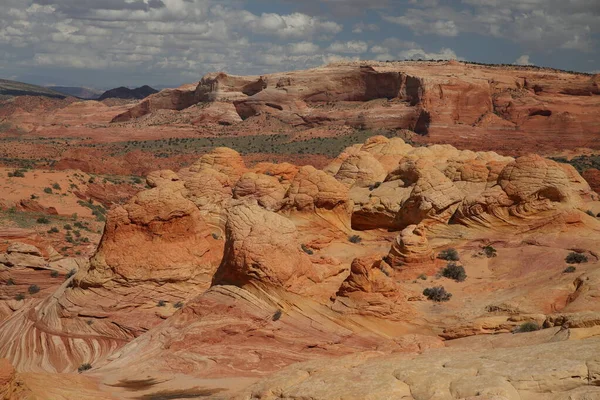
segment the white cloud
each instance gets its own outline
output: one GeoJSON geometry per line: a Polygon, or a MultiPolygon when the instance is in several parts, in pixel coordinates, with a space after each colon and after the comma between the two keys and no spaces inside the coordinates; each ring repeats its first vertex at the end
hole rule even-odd
{"type": "Polygon", "coordinates": [[[335,42],[330,45],[329,50],[333,52],[342,53],[358,54],[365,53],[368,49],[368,44],[363,41],[349,41],[347,42],[335,42]]]}
{"type": "Polygon", "coordinates": [[[361,21],[353,26],[352,32],[357,34],[365,32],[375,32],[380,30],[379,26],[376,24],[365,24],[365,23],[361,21]]]}
{"type": "Polygon", "coordinates": [[[293,54],[314,54],[320,51],[320,47],[312,42],[307,42],[306,41],[302,42],[294,43],[290,44],[290,52],[293,54]]]}
{"type": "Polygon", "coordinates": [[[530,60],[530,56],[528,55],[523,55],[516,59],[514,63],[516,65],[522,65],[524,66],[529,65],[533,65],[533,64],[530,60]]]}
{"type": "Polygon", "coordinates": [[[421,59],[426,60],[445,60],[460,59],[452,49],[447,48],[443,48],[438,52],[427,52],[420,48],[410,49],[402,51],[398,54],[400,59],[411,60],[421,59]]]}
{"type": "Polygon", "coordinates": [[[406,27],[418,35],[427,34],[450,37],[465,33],[473,33],[512,40],[529,49],[536,50],[548,50],[550,46],[587,52],[592,52],[595,46],[594,37],[600,33],[600,2],[595,0],[462,0],[461,4],[447,3],[452,5],[441,6],[435,2],[423,2],[411,1],[416,7],[407,9],[402,15],[383,14],[382,19],[406,27]]]}

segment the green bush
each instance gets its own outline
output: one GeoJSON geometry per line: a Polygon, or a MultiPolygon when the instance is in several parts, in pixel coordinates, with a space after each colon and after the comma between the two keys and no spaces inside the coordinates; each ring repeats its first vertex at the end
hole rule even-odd
{"type": "Polygon", "coordinates": [[[273,321],[277,321],[281,318],[282,314],[282,311],[281,310],[277,310],[274,314],[272,318],[273,321]]]}
{"type": "Polygon", "coordinates": [[[456,249],[452,248],[450,248],[442,251],[438,254],[438,258],[441,259],[448,261],[459,261],[460,259],[459,255],[456,249]]]}
{"type": "Polygon", "coordinates": [[[575,264],[586,263],[588,262],[588,258],[584,254],[577,252],[571,252],[565,259],[566,263],[571,264],[575,264]]]}
{"type": "Polygon", "coordinates": [[[353,235],[348,238],[348,240],[352,243],[357,244],[361,242],[362,240],[362,238],[358,235],[353,235]]]}
{"type": "Polygon", "coordinates": [[[59,275],[58,271],[54,270],[53,269],[50,273],[50,275],[52,278],[56,278],[60,276],[59,275]]]}
{"type": "Polygon", "coordinates": [[[53,189],[57,190],[61,190],[61,186],[57,183],[54,183],[52,186],[53,189]]]}
{"type": "Polygon", "coordinates": [[[495,248],[493,246],[489,245],[488,245],[483,248],[483,252],[487,258],[492,258],[497,256],[497,252],[495,248]]]}
{"type": "Polygon", "coordinates": [[[85,371],[90,370],[92,368],[91,364],[87,363],[83,363],[85,364],[81,364],[78,368],[78,372],[81,373],[85,371]]]}
{"type": "Polygon", "coordinates": [[[6,282],[7,287],[8,286],[12,286],[15,285],[14,279],[13,278],[9,278],[6,282]]]}
{"type": "Polygon", "coordinates": [[[586,213],[587,214],[593,217],[597,217],[596,216],[593,211],[589,210],[587,210],[586,213]]]}
{"type": "Polygon", "coordinates": [[[418,279],[425,280],[427,280],[427,275],[423,274],[422,274],[420,275],[419,275],[418,279]]]}
{"type": "Polygon", "coordinates": [[[576,272],[576,267],[574,266],[569,266],[563,270],[563,273],[572,273],[576,272]]]}
{"type": "Polygon", "coordinates": [[[51,188],[47,187],[43,189],[44,192],[48,194],[52,194],[53,192],[51,188]]]}
{"type": "Polygon", "coordinates": [[[25,176],[24,173],[26,171],[19,169],[16,170],[8,173],[8,177],[23,177],[25,176]]]}
{"type": "Polygon", "coordinates": [[[301,244],[301,248],[305,253],[309,255],[313,255],[314,253],[312,249],[308,248],[305,244],[301,244]]]}
{"type": "Polygon", "coordinates": [[[70,278],[76,274],[77,270],[74,268],[70,270],[65,276],[65,280],[70,278]]]}
{"type": "Polygon", "coordinates": [[[428,288],[423,291],[423,295],[424,295],[430,300],[437,302],[442,302],[449,301],[452,296],[452,294],[447,292],[444,287],[440,286],[436,287],[428,288]]]}
{"type": "Polygon", "coordinates": [[[47,232],[51,234],[54,233],[59,233],[59,229],[56,227],[52,227],[52,228],[47,231],[47,232]]]}
{"type": "Polygon", "coordinates": [[[72,226],[70,224],[66,224],[62,227],[66,230],[72,230],[72,226]]]}
{"type": "Polygon", "coordinates": [[[159,300],[157,304],[158,307],[162,307],[166,306],[167,302],[164,300],[159,300]]]}
{"type": "Polygon", "coordinates": [[[181,301],[179,301],[175,303],[174,306],[176,308],[182,308],[184,305],[185,304],[181,301]]]}
{"type": "Polygon", "coordinates": [[[541,329],[539,325],[537,323],[533,322],[528,322],[521,324],[517,329],[516,331],[517,333],[537,331],[541,329]]]}
{"type": "Polygon", "coordinates": [[[441,274],[445,277],[454,280],[458,282],[463,282],[467,276],[464,267],[460,266],[453,262],[449,262],[446,267],[442,269],[441,274]]]}
{"type": "Polygon", "coordinates": [[[22,293],[17,293],[19,294],[15,295],[15,300],[20,301],[21,301],[25,299],[25,295],[22,293]]]}
{"type": "Polygon", "coordinates": [[[29,294],[33,294],[31,295],[38,293],[40,290],[39,286],[35,285],[30,285],[28,289],[29,294]]]}
{"type": "Polygon", "coordinates": [[[37,218],[36,222],[40,224],[49,224],[50,222],[50,220],[48,218],[44,217],[40,217],[38,218],[37,218]]]}

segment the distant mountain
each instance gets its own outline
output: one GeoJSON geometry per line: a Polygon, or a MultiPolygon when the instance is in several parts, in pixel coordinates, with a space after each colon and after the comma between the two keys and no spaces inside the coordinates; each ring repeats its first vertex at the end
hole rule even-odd
{"type": "Polygon", "coordinates": [[[102,95],[102,91],[89,88],[81,87],[59,86],[48,86],[48,88],[61,93],[64,94],[75,97],[88,100],[92,100],[96,99],[102,95]]]}
{"type": "Polygon", "coordinates": [[[0,96],[7,96],[11,97],[20,96],[41,96],[53,98],[63,99],[68,96],[64,94],[54,90],[40,86],[14,81],[0,79],[0,96]]]}
{"type": "Polygon", "coordinates": [[[120,87],[106,91],[98,99],[99,101],[104,100],[109,98],[130,99],[142,99],[159,91],[147,85],[140,87],[135,89],[131,89],[124,87],[120,87]]]}

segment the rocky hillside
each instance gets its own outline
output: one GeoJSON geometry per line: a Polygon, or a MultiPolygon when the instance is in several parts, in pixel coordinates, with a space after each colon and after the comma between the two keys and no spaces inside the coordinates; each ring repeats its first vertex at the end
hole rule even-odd
{"type": "Polygon", "coordinates": [[[154,89],[147,85],[138,88],[132,89],[125,87],[120,87],[108,90],[100,95],[96,100],[100,101],[113,98],[120,99],[134,100],[137,99],[143,99],[149,96],[158,92],[158,91],[154,89]]]}
{"type": "Polygon", "coordinates": [[[600,133],[598,118],[600,114],[600,75],[579,74],[529,67],[503,67],[472,65],[456,62],[366,62],[342,63],[314,69],[259,76],[233,76],[222,73],[207,74],[197,85],[186,88],[164,90],[148,98],[125,113],[114,118],[112,122],[123,122],[165,110],[185,110],[197,104],[211,104],[195,111],[197,120],[243,126],[242,121],[268,117],[286,126],[310,128],[338,126],[349,126],[362,129],[409,129],[428,138],[428,142],[452,144],[467,148],[492,148],[508,152],[515,149],[556,147],[559,142],[568,148],[597,146],[595,139],[600,133]]]}
{"type": "MultiPolygon", "coordinates": [[[[372,398],[512,400],[579,399],[597,398],[600,375],[600,306],[597,300],[600,281],[598,198],[574,167],[531,154],[514,158],[487,152],[462,151],[448,145],[412,146],[400,139],[377,136],[349,147],[323,169],[286,163],[247,164],[237,151],[218,147],[179,171],[161,170],[147,175],[148,188],[108,213],[106,228],[97,252],[52,293],[9,306],[17,310],[0,323],[0,357],[7,358],[17,371],[0,374],[0,390],[16,390],[16,383],[40,395],[84,388],[98,398],[186,398],[291,399],[372,398]],[[48,383],[47,373],[65,373],[62,383],[48,383]],[[79,368],[82,379],[71,379],[79,368]]],[[[0,256],[3,281],[25,266],[10,261],[27,253],[23,245],[0,256]]]]}
{"type": "Polygon", "coordinates": [[[90,100],[96,99],[103,93],[97,90],[84,87],[79,87],[57,86],[50,86],[49,88],[60,93],[70,96],[76,97],[81,99],[90,100]]]}
{"type": "Polygon", "coordinates": [[[0,79],[0,97],[34,96],[39,96],[51,98],[62,99],[66,98],[68,96],[52,89],[39,86],[20,82],[0,79]]]}

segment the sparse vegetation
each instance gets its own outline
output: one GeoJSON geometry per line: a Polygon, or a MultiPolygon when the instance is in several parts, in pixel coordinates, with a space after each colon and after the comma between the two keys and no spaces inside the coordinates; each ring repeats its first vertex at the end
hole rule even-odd
{"type": "Polygon", "coordinates": [[[443,286],[435,287],[428,288],[423,291],[423,295],[424,295],[430,300],[437,302],[442,302],[449,301],[453,294],[447,292],[443,286]]]}
{"type": "Polygon", "coordinates": [[[454,280],[458,282],[463,282],[467,276],[464,267],[460,266],[453,262],[449,262],[446,267],[442,269],[441,274],[445,277],[454,280]]]}
{"type": "Polygon", "coordinates": [[[378,188],[383,183],[381,182],[377,182],[369,186],[369,190],[372,191],[378,188]]]}
{"type": "Polygon", "coordinates": [[[361,243],[362,239],[359,235],[353,235],[348,238],[348,239],[350,242],[356,244],[361,243]]]}
{"type": "Polygon", "coordinates": [[[73,268],[73,269],[70,270],[65,276],[65,280],[70,278],[76,274],[77,270],[73,268]]]}
{"type": "Polygon", "coordinates": [[[497,252],[495,248],[493,246],[489,245],[486,245],[482,250],[484,254],[487,258],[492,258],[497,256],[497,252]]]}
{"type": "Polygon", "coordinates": [[[29,294],[33,295],[34,294],[38,293],[40,290],[39,286],[38,286],[34,284],[32,285],[30,285],[28,289],[29,294]]]}
{"type": "Polygon", "coordinates": [[[106,214],[107,210],[101,205],[97,205],[93,204],[93,200],[91,199],[87,202],[82,200],[78,201],[78,204],[91,210],[93,215],[95,216],[97,221],[102,222],[106,221],[106,214]]]}
{"type": "Polygon", "coordinates": [[[8,173],[8,177],[22,177],[26,176],[24,174],[26,171],[22,169],[17,169],[12,172],[10,172],[8,173]]]}
{"type": "Polygon", "coordinates": [[[72,226],[70,224],[66,224],[62,227],[66,230],[72,230],[72,226]]]}
{"type": "Polygon", "coordinates": [[[9,278],[8,280],[7,278],[6,284],[7,286],[11,286],[15,285],[15,280],[14,282],[13,278],[9,278]]]}
{"type": "Polygon", "coordinates": [[[87,363],[83,363],[85,364],[81,364],[78,368],[78,372],[81,373],[91,369],[92,368],[91,364],[87,363]]]}
{"type": "Polygon", "coordinates": [[[175,303],[174,306],[175,308],[179,308],[178,309],[183,307],[184,305],[185,304],[181,301],[179,301],[175,303]]]}
{"type": "Polygon", "coordinates": [[[574,266],[569,266],[563,270],[563,273],[572,273],[576,272],[576,267],[574,266]]]}
{"type": "Polygon", "coordinates": [[[537,331],[541,329],[539,325],[535,322],[526,322],[520,325],[515,332],[517,333],[530,332],[537,331]]]}
{"type": "Polygon", "coordinates": [[[52,194],[53,192],[51,188],[49,187],[47,187],[43,189],[44,192],[48,194],[52,194]]]}
{"type": "Polygon", "coordinates": [[[218,240],[219,240],[220,237],[219,236],[217,233],[212,233],[211,235],[213,239],[218,240]]]}
{"type": "Polygon", "coordinates": [[[456,249],[452,248],[447,249],[443,250],[439,253],[437,258],[448,261],[459,261],[460,259],[459,255],[456,249]]]}
{"type": "Polygon", "coordinates": [[[595,217],[596,217],[596,216],[592,210],[587,210],[586,213],[587,214],[590,216],[595,217]]]}
{"type": "Polygon", "coordinates": [[[301,248],[305,253],[309,255],[313,255],[314,253],[312,249],[308,248],[305,244],[301,244],[301,248]]]}
{"type": "Polygon", "coordinates": [[[53,270],[50,272],[50,276],[53,278],[55,278],[59,277],[59,272],[55,270],[53,270]]]}
{"type": "Polygon", "coordinates": [[[57,227],[53,227],[46,232],[50,233],[48,234],[59,233],[59,229],[57,227]]]}
{"type": "Polygon", "coordinates": [[[50,222],[50,220],[46,217],[40,217],[35,221],[39,224],[49,224],[50,222]]]}
{"type": "Polygon", "coordinates": [[[158,307],[165,307],[167,303],[165,300],[159,300],[157,304],[158,307]]]}
{"type": "Polygon", "coordinates": [[[277,321],[281,318],[282,314],[282,310],[278,309],[280,310],[277,310],[274,314],[272,318],[273,321],[277,321]]]}
{"type": "Polygon", "coordinates": [[[423,280],[427,280],[427,275],[423,274],[420,274],[418,277],[418,279],[423,280]]]}
{"type": "Polygon", "coordinates": [[[565,259],[566,263],[569,264],[575,264],[585,263],[589,262],[587,256],[579,252],[570,252],[565,259]]]}
{"type": "Polygon", "coordinates": [[[61,190],[61,186],[57,183],[54,183],[52,186],[53,189],[57,190],[61,190]]]}
{"type": "Polygon", "coordinates": [[[18,293],[14,298],[16,299],[14,300],[21,301],[25,299],[25,295],[22,293],[18,293]]]}

